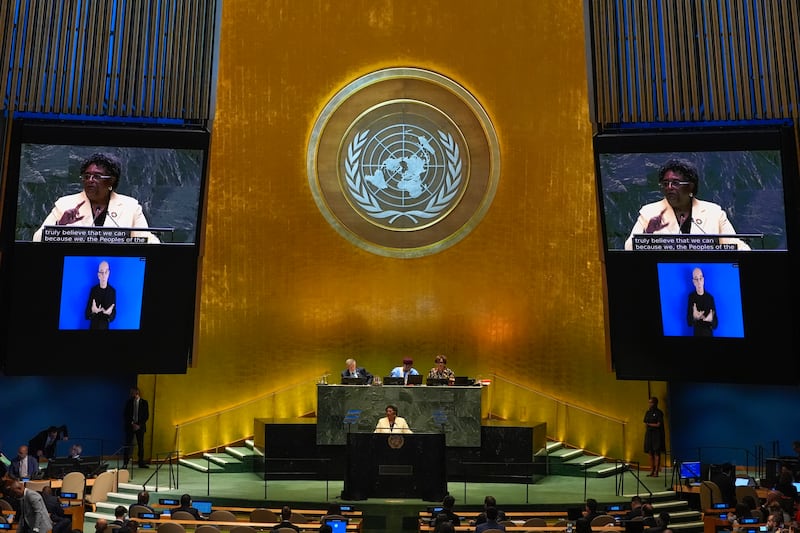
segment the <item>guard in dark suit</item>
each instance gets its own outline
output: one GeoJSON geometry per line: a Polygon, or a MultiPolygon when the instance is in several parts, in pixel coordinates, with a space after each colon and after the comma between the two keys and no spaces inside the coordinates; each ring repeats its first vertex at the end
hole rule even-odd
{"type": "Polygon", "coordinates": [[[138,458],[138,466],[141,468],[149,468],[144,459],[144,435],[146,431],[146,423],[149,418],[149,408],[147,400],[141,398],[139,387],[133,387],[129,398],[126,403],[123,416],[126,439],[124,450],[124,464],[127,469],[131,454],[132,442],[135,436],[138,458]]]}

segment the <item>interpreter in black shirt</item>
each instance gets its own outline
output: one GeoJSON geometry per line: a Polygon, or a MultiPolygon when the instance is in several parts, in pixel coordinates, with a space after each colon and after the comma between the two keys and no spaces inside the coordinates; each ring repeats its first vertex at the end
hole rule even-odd
{"type": "Polygon", "coordinates": [[[116,291],[108,282],[110,274],[109,262],[103,261],[99,264],[97,274],[99,282],[92,288],[87,302],[85,316],[90,322],[89,330],[105,330],[109,329],[109,323],[113,321],[116,315],[116,291]]]}
{"type": "Polygon", "coordinates": [[[688,296],[687,317],[688,325],[694,327],[694,336],[713,336],[713,329],[716,329],[718,322],[717,311],[713,296],[704,289],[704,276],[701,268],[695,268],[692,273],[692,280],[695,290],[688,296]]]}

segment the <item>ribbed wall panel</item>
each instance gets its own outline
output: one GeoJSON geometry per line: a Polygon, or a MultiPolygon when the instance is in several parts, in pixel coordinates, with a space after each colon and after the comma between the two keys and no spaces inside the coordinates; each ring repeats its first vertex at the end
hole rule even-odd
{"type": "Polygon", "coordinates": [[[797,1],[771,0],[587,0],[590,4],[587,35],[593,72],[594,122],[602,125],[657,122],[690,122],[763,120],[799,117],[800,82],[797,75],[800,58],[800,9],[797,1]]]}
{"type": "Polygon", "coordinates": [[[177,119],[203,121],[210,119],[215,48],[213,40],[216,32],[218,0],[12,0],[0,3],[0,90],[3,110],[50,114],[177,119]]]}

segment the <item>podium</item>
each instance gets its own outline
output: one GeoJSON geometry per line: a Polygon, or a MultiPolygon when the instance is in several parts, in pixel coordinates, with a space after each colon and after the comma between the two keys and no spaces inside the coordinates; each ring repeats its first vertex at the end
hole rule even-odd
{"type": "Polygon", "coordinates": [[[363,500],[372,497],[393,497],[421,499],[425,501],[441,502],[447,492],[445,442],[445,435],[440,433],[393,434],[389,433],[349,433],[347,439],[346,466],[342,499],[349,500],[363,500]]]}

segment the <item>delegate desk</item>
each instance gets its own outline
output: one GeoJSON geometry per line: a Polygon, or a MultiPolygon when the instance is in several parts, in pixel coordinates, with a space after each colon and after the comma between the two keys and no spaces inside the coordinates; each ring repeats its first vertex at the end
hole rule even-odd
{"type": "Polygon", "coordinates": [[[404,418],[415,433],[445,433],[448,447],[481,447],[481,400],[486,388],[479,386],[406,386],[384,385],[379,386],[361,385],[317,385],[317,445],[346,445],[348,433],[364,433],[373,431],[378,420],[385,415],[385,407],[390,404],[398,407],[398,415],[404,418]]]}
{"type": "Polygon", "coordinates": [[[445,449],[445,439],[442,433],[426,434],[350,433],[348,437],[346,468],[342,498],[349,500],[362,500],[371,497],[396,497],[419,498],[423,500],[440,502],[447,493],[445,449]]]}
{"type": "MultiPolygon", "coordinates": [[[[710,511],[705,513],[703,517],[704,533],[716,533],[724,531],[732,531],[734,524],[726,519],[710,511]]],[[[751,524],[742,524],[738,526],[742,531],[759,531],[761,526],[766,526],[766,523],[755,523],[751,524]]]]}
{"type": "MultiPolygon", "coordinates": [[[[505,526],[505,532],[512,532],[547,533],[564,533],[566,530],[566,526],[520,526],[505,526]]],[[[617,533],[624,532],[626,528],[619,526],[604,526],[596,527],[593,531],[612,532],[617,533]]],[[[455,527],[455,531],[460,532],[475,532],[475,526],[465,525],[460,525],[455,527]]],[[[435,530],[433,526],[420,524],[418,531],[421,533],[431,533],[435,530]]]]}
{"type": "MultiPolygon", "coordinates": [[[[181,524],[186,531],[193,530],[202,525],[212,525],[223,531],[229,531],[236,527],[243,526],[249,526],[258,530],[271,530],[279,523],[239,521],[234,522],[224,521],[202,520],[186,520],[166,518],[158,518],[156,519],[135,519],[140,525],[139,531],[146,529],[158,530],[158,525],[166,523],[174,523],[181,524]],[[142,527],[143,523],[153,526],[152,528],[142,527]]],[[[320,526],[318,520],[306,523],[295,523],[302,531],[318,531],[320,526]]],[[[346,531],[355,533],[359,533],[362,528],[362,523],[361,519],[352,519],[346,526],[346,531]]]]}

